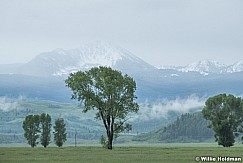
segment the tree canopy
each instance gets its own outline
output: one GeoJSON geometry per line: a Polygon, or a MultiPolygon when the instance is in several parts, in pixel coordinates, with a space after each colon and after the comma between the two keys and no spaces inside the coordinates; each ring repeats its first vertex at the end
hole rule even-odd
{"type": "Polygon", "coordinates": [[[243,103],[241,98],[240,97],[236,97],[232,95],[221,94],[210,98],[206,101],[205,106],[202,111],[204,118],[205,118],[211,121],[211,125],[208,127],[210,127],[214,130],[215,134],[216,141],[217,141],[219,145],[223,145],[224,147],[228,147],[233,146],[234,142],[234,132],[238,131],[238,128],[243,121],[243,103]]]}
{"type": "Polygon", "coordinates": [[[67,140],[66,137],[67,136],[66,129],[64,121],[64,119],[60,118],[58,118],[55,122],[54,130],[53,134],[54,132],[54,139],[55,143],[58,147],[62,147],[65,141],[67,140]]]}
{"type": "Polygon", "coordinates": [[[40,139],[41,141],[41,146],[42,144],[45,148],[49,145],[51,137],[51,116],[48,114],[43,113],[40,115],[40,119],[41,129],[42,130],[40,139]]]}
{"type": "Polygon", "coordinates": [[[102,121],[106,130],[108,141],[107,149],[112,149],[112,142],[114,138],[119,135],[117,134],[126,130],[131,130],[131,125],[127,122],[129,113],[136,113],[139,109],[139,105],[135,101],[136,97],[135,93],[136,87],[136,83],[132,78],[127,75],[122,75],[121,71],[114,70],[109,67],[100,67],[95,67],[89,70],[84,72],[80,71],[70,75],[66,81],[66,85],[73,91],[71,98],[76,99],[84,104],[83,112],[86,112],[92,109],[96,109],[97,111],[95,118],[102,121]]]}
{"type": "Polygon", "coordinates": [[[27,140],[29,145],[31,145],[31,147],[35,147],[38,143],[37,140],[39,137],[38,132],[39,134],[40,130],[39,123],[40,125],[39,115],[28,115],[23,122],[24,136],[27,140]]]}

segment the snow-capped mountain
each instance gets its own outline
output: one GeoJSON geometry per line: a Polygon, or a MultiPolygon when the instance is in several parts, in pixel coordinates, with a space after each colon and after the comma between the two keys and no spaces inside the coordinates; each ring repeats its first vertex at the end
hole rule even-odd
{"type": "Polygon", "coordinates": [[[225,71],[226,65],[223,64],[219,62],[210,60],[201,60],[203,61],[196,62],[188,65],[180,69],[178,69],[179,71],[186,72],[199,72],[200,74],[207,75],[210,73],[223,73],[225,71]]]}
{"type": "Polygon", "coordinates": [[[226,72],[228,73],[243,72],[243,61],[239,61],[237,62],[232,65],[227,67],[226,72]]]}
{"type": "Polygon", "coordinates": [[[60,48],[49,52],[45,52],[40,54],[33,59],[29,62],[25,64],[10,67],[5,65],[0,66],[0,74],[22,74],[36,76],[66,76],[71,73],[76,72],[80,70],[87,70],[93,67],[102,66],[108,66],[134,76],[142,76],[145,78],[154,78],[171,76],[176,77],[172,74],[182,73],[197,72],[200,74],[205,76],[211,74],[225,74],[230,73],[243,72],[243,61],[236,62],[235,64],[228,66],[219,62],[210,60],[204,60],[189,64],[185,66],[157,66],[155,67],[147,63],[141,59],[137,57],[127,50],[118,46],[113,45],[109,43],[101,41],[95,41],[97,42],[92,42],[75,49],[65,50],[60,48]]]}
{"type": "Polygon", "coordinates": [[[157,66],[158,69],[163,70],[174,70],[187,73],[188,72],[197,72],[205,76],[211,74],[225,74],[230,73],[243,72],[243,61],[239,61],[233,64],[234,65],[228,65],[230,66],[221,63],[217,61],[209,60],[204,60],[196,62],[187,65],[183,67],[169,66],[157,66]]]}
{"type": "Polygon", "coordinates": [[[238,95],[242,95],[243,89],[243,76],[241,72],[243,72],[243,62],[241,61],[229,66],[220,63],[215,61],[206,60],[193,63],[183,67],[167,66],[156,68],[142,60],[123,48],[104,42],[98,41],[100,42],[93,42],[72,50],[57,49],[49,52],[41,53],[28,63],[13,65],[0,65],[0,96],[10,96],[17,97],[21,95],[35,99],[41,99],[59,101],[66,101],[70,99],[70,90],[66,88],[63,80],[71,73],[81,70],[87,70],[95,66],[109,66],[131,76],[136,80],[137,86],[137,91],[136,91],[138,98],[141,102],[147,101],[156,101],[157,99],[164,98],[172,99],[177,97],[181,97],[185,98],[193,94],[195,94],[201,97],[214,95],[221,93],[232,93],[238,95]]]}
{"type": "Polygon", "coordinates": [[[60,76],[67,75],[73,72],[80,70],[86,70],[96,66],[108,66],[113,68],[118,69],[127,73],[130,72],[134,72],[148,70],[155,70],[156,68],[150,65],[134,55],[125,49],[117,46],[112,45],[106,42],[97,41],[84,45],[79,48],[69,50],[57,49],[53,51],[40,54],[28,63],[19,68],[18,72],[24,74],[43,76],[51,75],[56,76],[60,76]]]}

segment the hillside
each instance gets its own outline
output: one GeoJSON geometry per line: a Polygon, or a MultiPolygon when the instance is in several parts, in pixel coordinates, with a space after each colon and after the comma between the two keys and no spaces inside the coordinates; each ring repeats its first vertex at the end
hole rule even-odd
{"type": "Polygon", "coordinates": [[[69,140],[74,137],[75,129],[77,133],[77,137],[80,139],[88,139],[86,140],[98,139],[103,132],[103,126],[97,121],[93,120],[93,113],[91,112],[84,114],[80,108],[76,105],[72,104],[68,104],[58,103],[46,101],[23,101],[10,104],[9,102],[9,107],[3,111],[0,107],[0,143],[22,143],[27,142],[23,136],[23,132],[22,124],[25,117],[30,114],[36,114],[47,113],[51,115],[52,120],[52,124],[54,124],[55,119],[60,118],[58,117],[64,118],[66,124],[68,139],[69,140]]]}
{"type": "Polygon", "coordinates": [[[195,113],[188,113],[184,114],[179,117],[173,122],[166,126],[155,131],[148,133],[139,135],[133,138],[133,141],[137,141],[156,142],[176,143],[181,142],[201,142],[213,140],[213,134],[214,136],[212,129],[207,128],[207,127],[210,123],[209,121],[205,120],[202,116],[201,112],[197,112],[195,113]]]}
{"type": "MultiPolygon", "coordinates": [[[[84,113],[82,111],[82,107],[78,106],[78,104],[71,104],[37,100],[33,101],[27,100],[23,100],[15,101],[0,99],[0,144],[13,143],[27,143],[23,135],[23,131],[22,124],[25,117],[30,114],[36,114],[47,113],[51,116],[53,125],[56,118],[64,118],[66,125],[68,137],[68,143],[74,143],[75,131],[80,143],[84,143],[88,141],[95,141],[97,144],[101,135],[105,135],[105,130],[101,121],[97,121],[94,117],[95,117],[95,112],[91,111],[84,113]]],[[[138,115],[141,118],[137,118],[130,122],[133,126],[131,131],[125,135],[131,136],[135,134],[149,132],[156,129],[169,123],[177,117],[179,113],[171,112],[167,117],[157,118],[149,118],[143,119],[142,117],[144,116],[143,109],[148,110],[152,109],[148,106],[143,106],[140,110],[138,115]]]]}

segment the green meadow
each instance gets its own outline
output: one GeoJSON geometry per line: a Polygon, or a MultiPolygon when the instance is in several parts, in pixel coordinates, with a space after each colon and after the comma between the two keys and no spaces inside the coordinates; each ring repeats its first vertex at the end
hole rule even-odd
{"type": "Polygon", "coordinates": [[[62,147],[64,148],[50,147],[46,148],[40,147],[33,148],[27,147],[0,147],[0,163],[24,163],[41,162],[39,163],[48,162],[52,162],[56,163],[63,162],[74,162],[94,163],[92,162],[114,163],[118,162],[119,163],[148,163],[155,162],[162,163],[160,162],[171,163],[190,163],[197,162],[196,157],[206,156],[217,157],[243,157],[243,148],[239,146],[228,148],[224,148],[216,146],[200,145],[196,148],[196,144],[187,144],[183,145],[171,144],[160,144],[162,145],[144,146],[133,146],[129,147],[123,146],[115,146],[113,150],[107,150],[100,147],[90,147],[86,146],[78,147],[62,147]]]}

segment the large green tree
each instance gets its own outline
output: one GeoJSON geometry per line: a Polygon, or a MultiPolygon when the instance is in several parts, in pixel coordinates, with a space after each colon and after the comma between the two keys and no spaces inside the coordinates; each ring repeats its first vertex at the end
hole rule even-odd
{"type": "Polygon", "coordinates": [[[120,132],[131,130],[131,124],[127,123],[128,119],[128,115],[131,113],[136,113],[139,109],[139,107],[135,100],[137,97],[135,96],[136,84],[132,77],[127,76],[129,75],[124,75],[119,71],[114,70],[109,67],[104,67],[95,67],[89,70],[84,72],[80,71],[70,75],[66,81],[65,80],[66,84],[73,92],[71,99],[76,99],[84,104],[83,112],[86,112],[92,109],[96,109],[97,111],[95,118],[102,121],[105,128],[108,140],[107,145],[107,149],[112,149],[112,143],[114,139],[120,132]]]}
{"type": "Polygon", "coordinates": [[[39,138],[39,134],[38,133],[40,132],[39,123],[40,125],[39,115],[28,115],[23,122],[24,135],[27,140],[29,145],[31,145],[31,147],[35,147],[38,144],[37,139],[39,138]]]}
{"type": "Polygon", "coordinates": [[[42,113],[40,116],[41,131],[41,135],[40,139],[41,143],[45,148],[49,145],[51,136],[51,116],[48,114],[42,113]]]}
{"type": "Polygon", "coordinates": [[[241,98],[240,97],[236,97],[232,95],[221,94],[210,98],[206,101],[205,106],[202,111],[204,118],[211,121],[211,125],[209,126],[213,129],[215,133],[215,137],[218,144],[223,146],[224,147],[228,147],[233,146],[234,142],[234,132],[236,132],[238,128],[243,121],[243,103],[241,98]]]}
{"type": "Polygon", "coordinates": [[[64,143],[67,139],[66,138],[67,132],[66,134],[66,129],[64,121],[62,118],[58,118],[55,122],[54,130],[53,134],[54,132],[54,139],[55,143],[58,147],[62,147],[64,143]]]}

